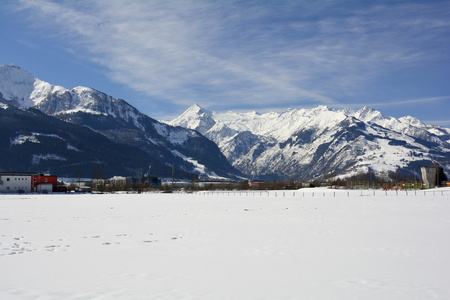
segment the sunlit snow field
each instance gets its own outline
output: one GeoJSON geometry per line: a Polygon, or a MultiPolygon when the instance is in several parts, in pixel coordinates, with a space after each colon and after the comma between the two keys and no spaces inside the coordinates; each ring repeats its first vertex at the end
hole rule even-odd
{"type": "Polygon", "coordinates": [[[172,194],[38,195],[0,195],[0,299],[254,299],[450,299],[450,189],[408,192],[362,191],[303,189],[296,191],[172,194]]]}

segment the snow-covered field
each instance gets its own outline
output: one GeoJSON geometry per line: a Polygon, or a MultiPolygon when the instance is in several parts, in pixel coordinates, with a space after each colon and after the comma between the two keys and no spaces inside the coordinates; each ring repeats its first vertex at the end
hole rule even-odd
{"type": "Polygon", "coordinates": [[[0,299],[253,299],[450,299],[450,190],[435,190],[404,193],[373,191],[342,191],[302,189],[298,191],[181,194],[31,195],[0,195],[0,299]]]}

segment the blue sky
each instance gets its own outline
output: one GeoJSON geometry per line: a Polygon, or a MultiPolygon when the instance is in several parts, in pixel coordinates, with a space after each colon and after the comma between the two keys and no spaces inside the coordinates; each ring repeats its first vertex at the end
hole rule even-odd
{"type": "Polygon", "coordinates": [[[195,103],[214,111],[283,111],[289,108],[308,108],[323,105],[338,109],[347,108],[357,109],[368,106],[395,117],[410,115],[428,123],[450,127],[450,1],[288,1],[203,1],[199,0],[159,1],[62,1],[33,0],[23,1],[2,0],[0,4],[0,64],[15,63],[42,80],[68,88],[88,86],[125,100],[155,119],[171,120],[195,103]]]}

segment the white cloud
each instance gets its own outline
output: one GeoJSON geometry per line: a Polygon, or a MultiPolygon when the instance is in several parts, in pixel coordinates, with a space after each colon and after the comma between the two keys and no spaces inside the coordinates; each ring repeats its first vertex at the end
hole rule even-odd
{"type": "Polygon", "coordinates": [[[69,44],[74,52],[107,68],[112,79],[149,96],[188,106],[195,101],[207,105],[226,102],[231,106],[243,103],[258,106],[279,102],[286,106],[302,103],[320,103],[338,106],[337,97],[364,93],[371,81],[396,69],[406,68],[425,62],[449,58],[449,54],[437,40],[449,30],[450,24],[441,11],[449,6],[447,2],[432,6],[425,4],[400,4],[387,7],[379,5],[364,9],[345,10],[333,3],[287,2],[262,3],[256,2],[185,1],[39,1],[21,1],[30,16],[29,20],[54,38],[69,44]]]}

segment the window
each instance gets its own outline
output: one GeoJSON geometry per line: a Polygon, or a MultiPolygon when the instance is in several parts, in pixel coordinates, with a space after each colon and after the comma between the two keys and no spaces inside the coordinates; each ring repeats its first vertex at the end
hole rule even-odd
{"type": "Polygon", "coordinates": [[[10,178],[7,178],[7,181],[10,181],[10,178]]]}

